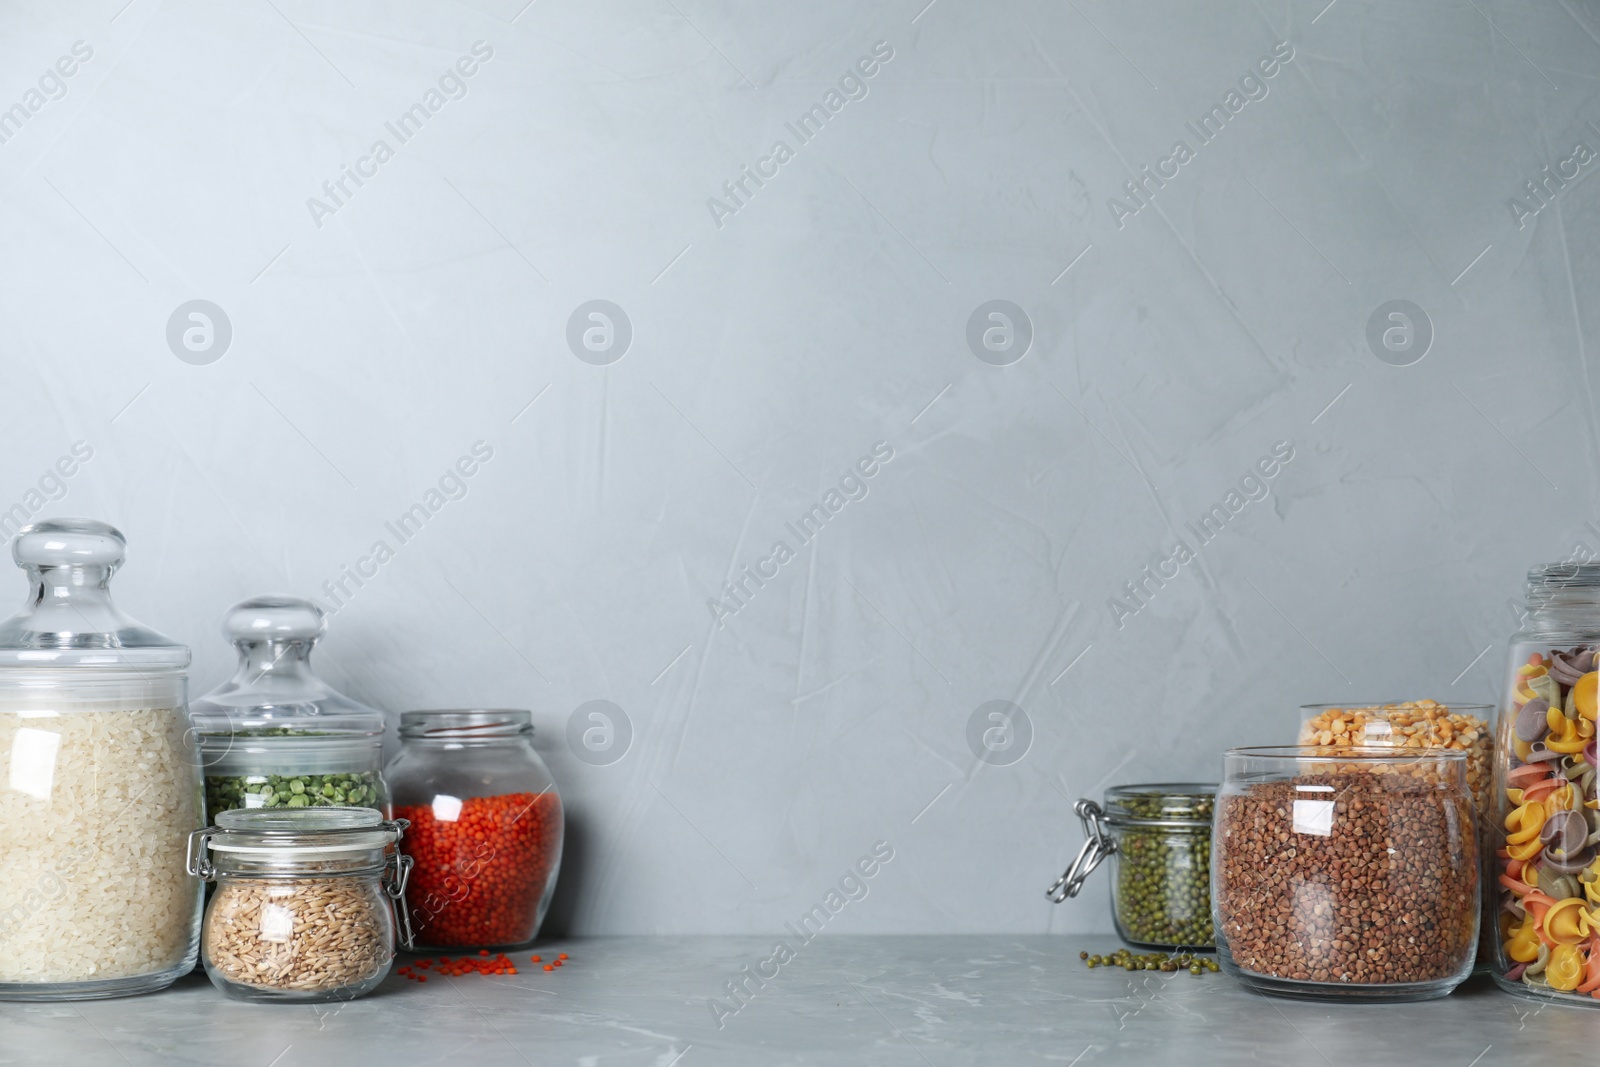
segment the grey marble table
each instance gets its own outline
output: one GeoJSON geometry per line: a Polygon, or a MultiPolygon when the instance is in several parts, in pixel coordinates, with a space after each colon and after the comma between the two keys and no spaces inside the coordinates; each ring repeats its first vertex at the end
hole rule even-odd
{"type": "Polygon", "coordinates": [[[1600,1011],[1534,1004],[1504,995],[1477,978],[1446,999],[1410,1005],[1328,1005],[1269,999],[1248,993],[1225,976],[1086,970],[1076,953],[1112,950],[1111,939],[1066,936],[852,937],[822,935],[799,950],[741,1006],[726,991],[745,966],[771,974],[771,938],[614,938],[543,944],[539,954],[570,953],[569,965],[549,974],[518,953],[519,975],[407,981],[392,976],[375,994],[349,1003],[312,1006],[249,1005],[226,1000],[198,973],[159,994],[97,1002],[0,1005],[0,1064],[237,1064],[252,1067],[344,1066],[357,1064],[616,1065],[896,1064],[911,1067],[952,1067],[959,1064],[1178,1064],[1445,1065],[1453,1067],[1594,1062],[1600,1055],[1600,1011]]]}

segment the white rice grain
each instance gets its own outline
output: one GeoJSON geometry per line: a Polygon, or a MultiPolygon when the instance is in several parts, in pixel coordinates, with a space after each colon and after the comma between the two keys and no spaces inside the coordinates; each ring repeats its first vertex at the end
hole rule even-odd
{"type": "MultiPolygon", "coordinates": [[[[178,707],[21,716],[0,710],[0,760],[16,761],[18,730],[47,731],[60,736],[46,797],[6,787],[8,767],[0,764],[0,983],[53,983],[127,978],[173,970],[192,958],[199,919],[200,885],[184,868],[187,834],[200,826],[200,796],[195,767],[185,747],[186,716],[178,707]]],[[[24,777],[40,781],[44,771],[34,766],[24,777]]],[[[19,781],[18,770],[9,768],[11,783],[19,781]]]]}

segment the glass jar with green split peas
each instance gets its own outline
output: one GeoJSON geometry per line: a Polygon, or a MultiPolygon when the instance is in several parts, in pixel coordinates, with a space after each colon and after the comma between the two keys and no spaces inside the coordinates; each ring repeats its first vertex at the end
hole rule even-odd
{"type": "Polygon", "coordinates": [[[208,822],[215,824],[218,814],[235,809],[278,808],[367,807],[389,815],[389,794],[382,775],[385,713],[357,702],[332,689],[310,668],[310,651],[326,630],[325,612],[313,602],[292,597],[258,597],[236,604],[225,616],[223,630],[239,651],[239,663],[234,677],[191,704],[191,716],[200,741],[208,822]]]}
{"type": "Polygon", "coordinates": [[[1210,849],[1216,785],[1195,783],[1160,783],[1111,787],[1106,791],[1104,807],[1084,797],[1074,807],[1083,823],[1087,839],[1073,863],[1047,893],[1056,903],[1077,895],[1089,874],[1108,856],[1114,857],[1111,902],[1113,919],[1118,935],[1132,945],[1155,948],[1213,949],[1215,943],[1210,901],[1210,849]]]}

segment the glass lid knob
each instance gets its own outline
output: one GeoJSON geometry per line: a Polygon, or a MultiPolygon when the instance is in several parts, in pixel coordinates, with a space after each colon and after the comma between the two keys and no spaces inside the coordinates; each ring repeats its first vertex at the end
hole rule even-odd
{"type": "Polygon", "coordinates": [[[106,523],[89,519],[65,518],[39,522],[26,527],[12,542],[13,561],[29,571],[67,567],[105,568],[108,572],[115,570],[126,559],[126,539],[118,529],[106,523]]]}
{"type": "Polygon", "coordinates": [[[242,601],[228,610],[223,621],[223,634],[236,645],[266,642],[286,642],[299,641],[313,644],[325,634],[327,627],[326,612],[312,601],[288,596],[259,596],[242,601]]]}

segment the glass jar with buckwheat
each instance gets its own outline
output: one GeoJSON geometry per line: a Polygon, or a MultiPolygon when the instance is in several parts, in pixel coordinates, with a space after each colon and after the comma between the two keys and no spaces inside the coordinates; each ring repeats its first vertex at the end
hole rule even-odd
{"type": "Polygon", "coordinates": [[[1225,780],[1216,808],[1212,868],[1216,940],[1222,969],[1257,991],[1304,998],[1391,1001],[1426,999],[1450,993],[1472,971],[1479,924],[1480,863],[1470,797],[1465,778],[1466,753],[1446,748],[1287,746],[1230,750],[1225,756],[1225,780]]]}

